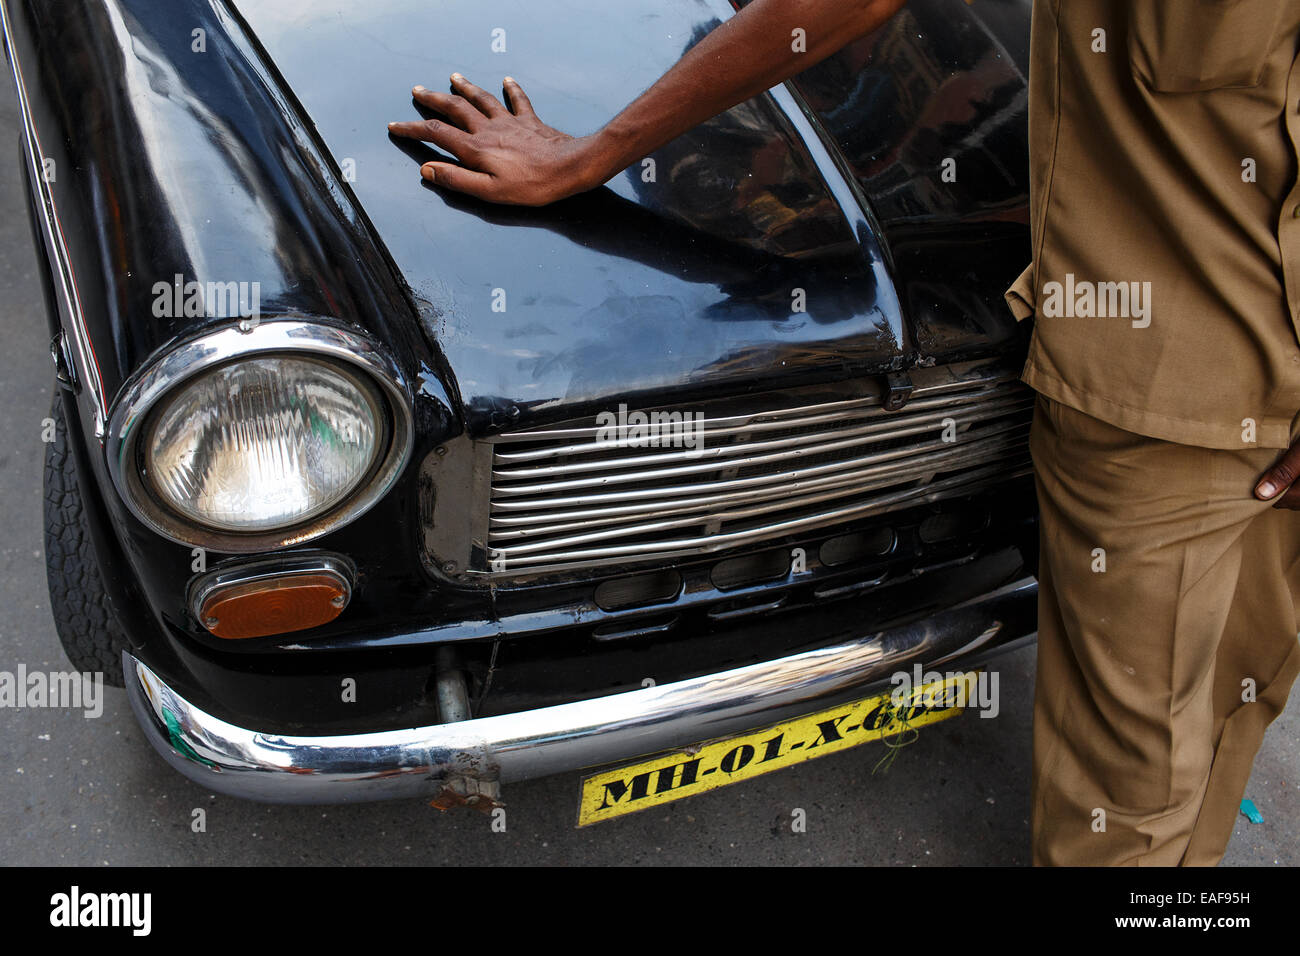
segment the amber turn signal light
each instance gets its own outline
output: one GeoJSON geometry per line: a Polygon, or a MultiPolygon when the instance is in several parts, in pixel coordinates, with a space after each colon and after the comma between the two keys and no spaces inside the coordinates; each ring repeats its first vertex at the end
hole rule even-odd
{"type": "Polygon", "coordinates": [[[350,590],[346,581],[333,573],[301,573],[266,577],[218,585],[205,594],[199,609],[199,617],[205,628],[216,636],[225,639],[244,639],[293,632],[319,626],[334,620],[348,604],[350,590]]]}

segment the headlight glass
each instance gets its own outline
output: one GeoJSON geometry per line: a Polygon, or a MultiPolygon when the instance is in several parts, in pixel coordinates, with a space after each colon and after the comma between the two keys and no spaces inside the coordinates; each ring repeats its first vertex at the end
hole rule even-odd
{"type": "Polygon", "coordinates": [[[308,358],[274,355],[242,360],[210,371],[181,386],[159,409],[144,437],[142,467],[145,482],[169,508],[204,526],[232,532],[258,532],[290,526],[326,512],[344,500],[364,480],[383,450],[384,417],[373,389],[359,377],[331,363],[308,358]]]}

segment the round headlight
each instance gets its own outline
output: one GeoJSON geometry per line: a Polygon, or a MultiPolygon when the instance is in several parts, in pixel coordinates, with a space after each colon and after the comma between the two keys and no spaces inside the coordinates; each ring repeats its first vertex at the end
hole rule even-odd
{"type": "Polygon", "coordinates": [[[223,532],[256,533],[298,525],[335,508],[364,482],[388,444],[382,402],[369,382],[332,362],[290,355],[250,357],[207,371],[181,385],[156,408],[140,446],[141,477],[158,499],[185,519],[223,532]]]}

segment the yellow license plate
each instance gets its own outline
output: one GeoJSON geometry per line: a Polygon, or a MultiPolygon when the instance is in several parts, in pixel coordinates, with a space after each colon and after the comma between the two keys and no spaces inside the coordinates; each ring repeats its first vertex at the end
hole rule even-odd
{"type": "Polygon", "coordinates": [[[975,671],[917,686],[895,703],[890,692],[829,708],[819,712],[584,778],[581,784],[578,826],[588,825],[745,780],[778,769],[943,720],[958,713],[971,697],[975,671]]]}

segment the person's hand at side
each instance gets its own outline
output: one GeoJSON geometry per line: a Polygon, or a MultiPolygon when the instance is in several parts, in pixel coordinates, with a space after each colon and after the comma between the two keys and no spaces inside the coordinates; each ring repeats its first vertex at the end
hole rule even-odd
{"type": "Polygon", "coordinates": [[[1300,474],[1300,441],[1296,442],[1282,456],[1261,478],[1255,489],[1255,496],[1261,500],[1273,500],[1275,508],[1300,510],[1300,486],[1295,483],[1300,474]]]}

